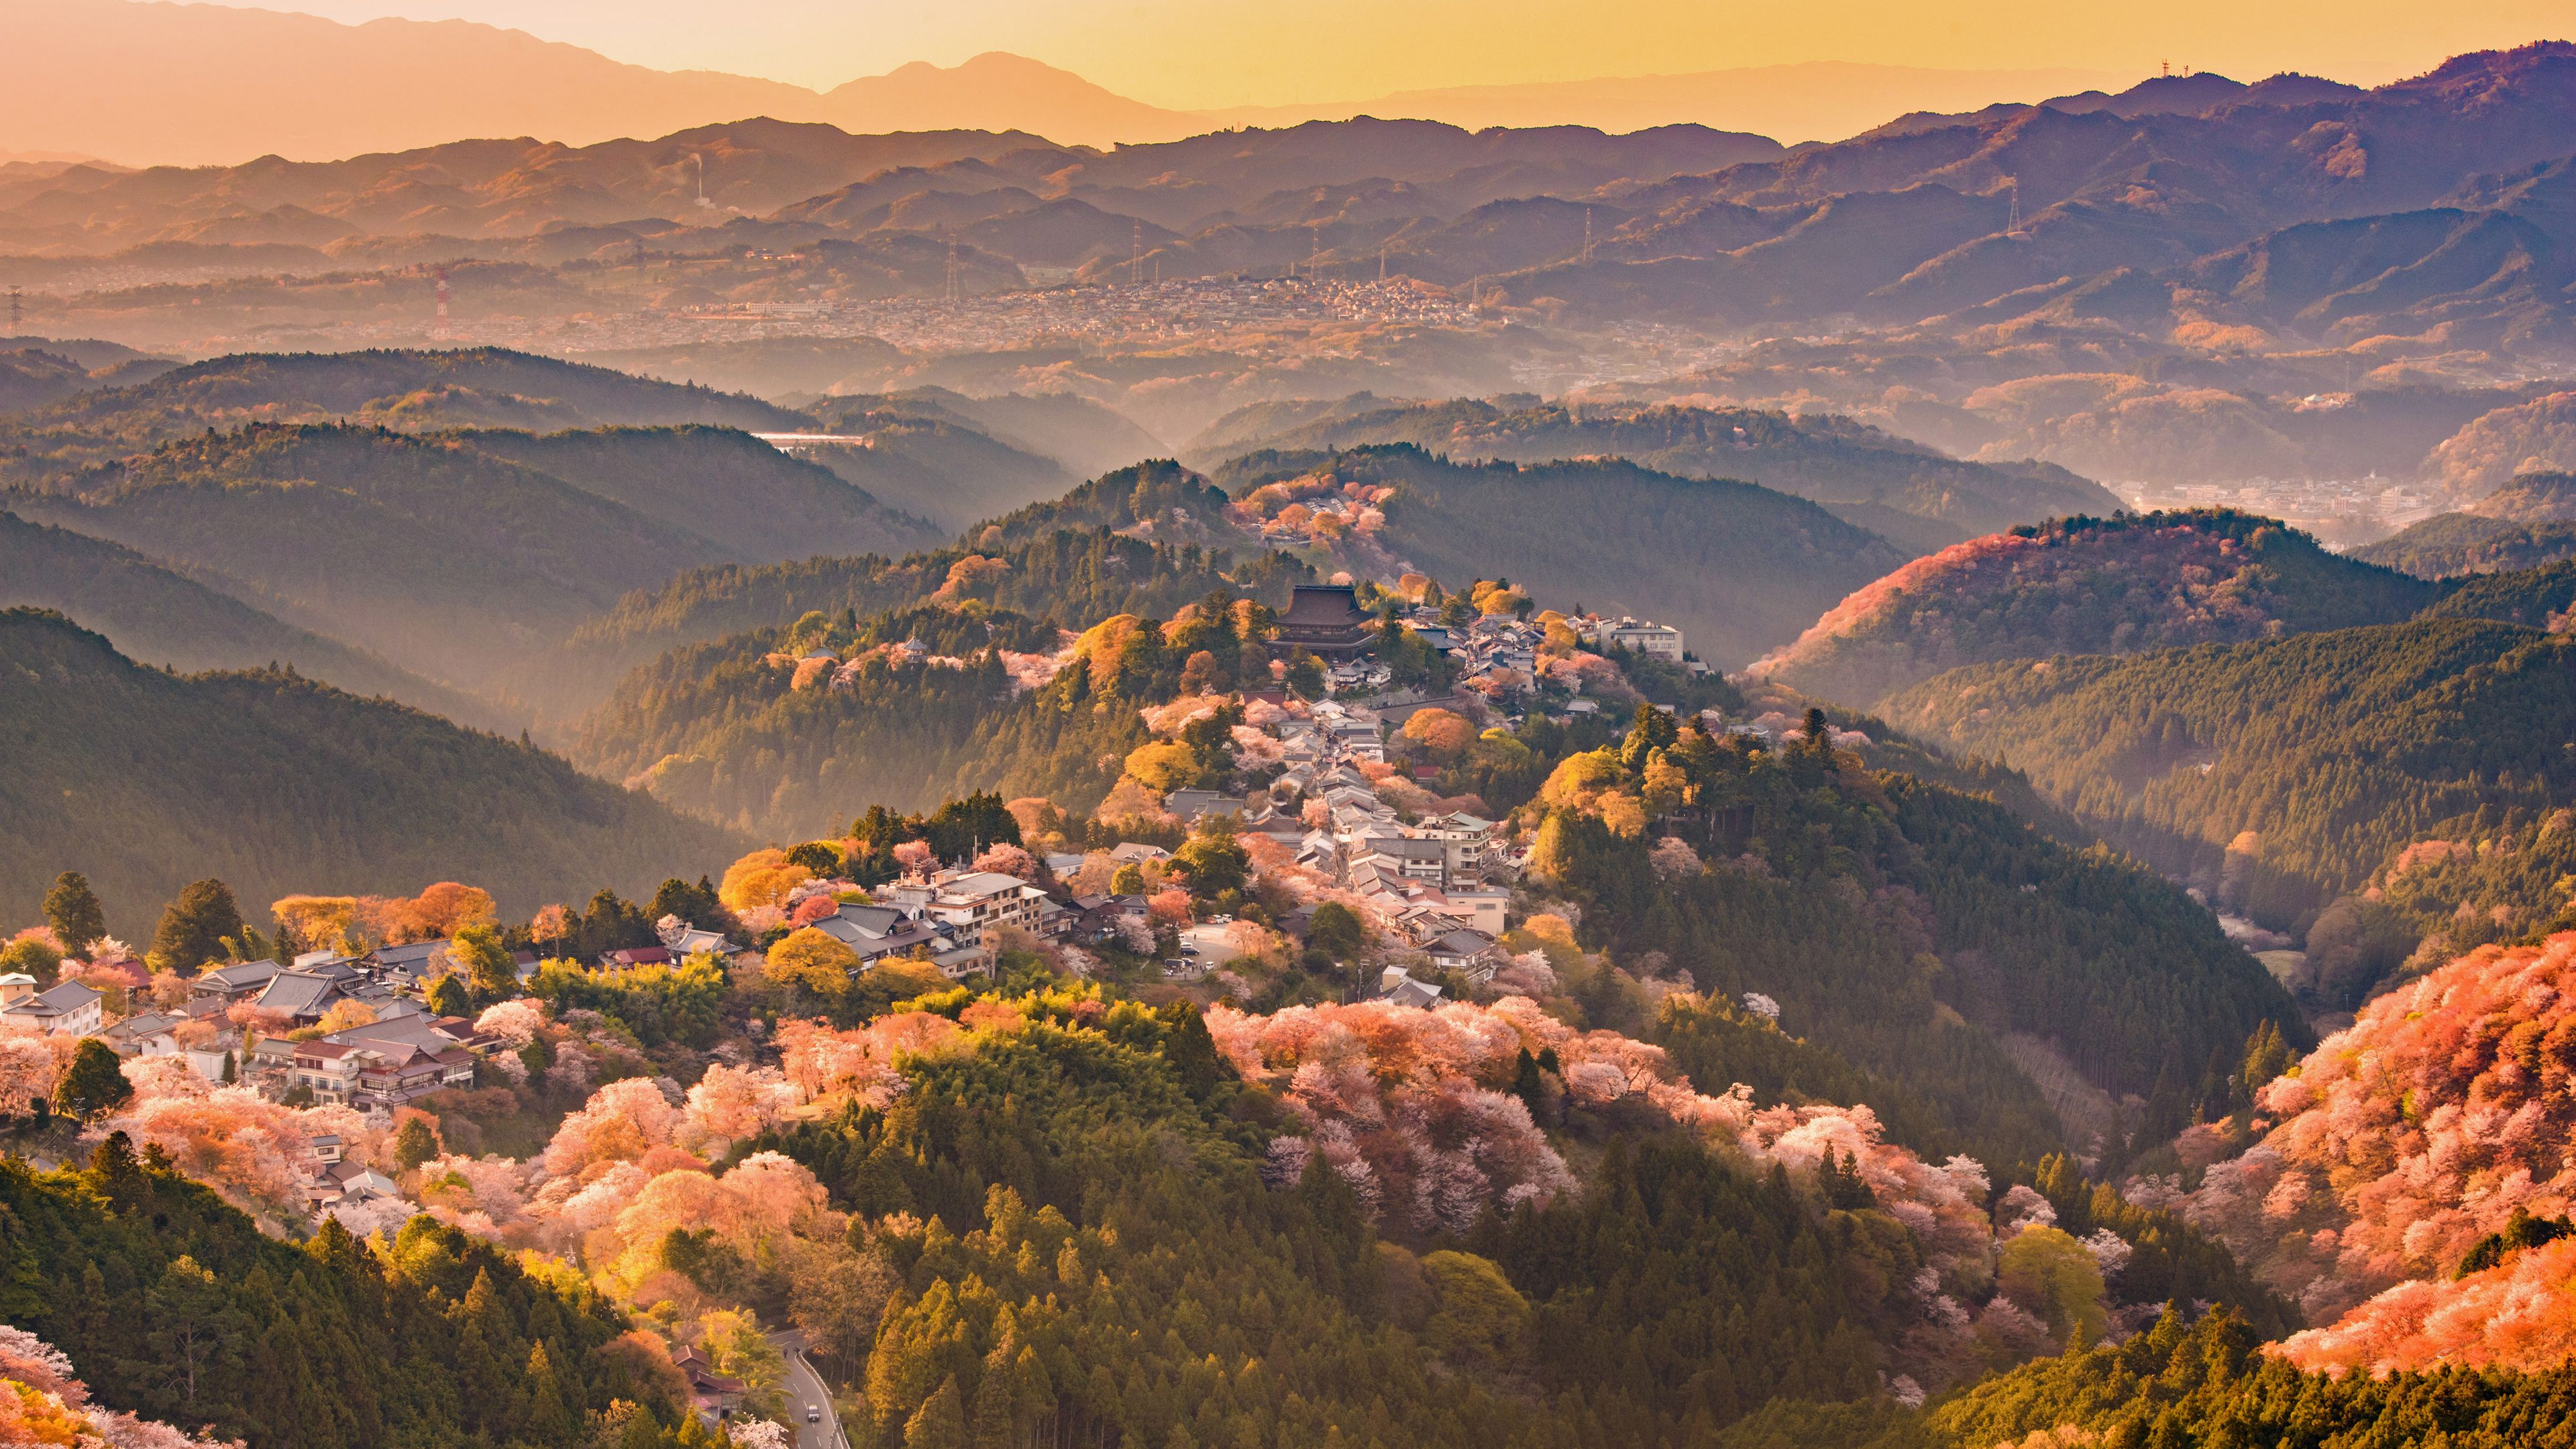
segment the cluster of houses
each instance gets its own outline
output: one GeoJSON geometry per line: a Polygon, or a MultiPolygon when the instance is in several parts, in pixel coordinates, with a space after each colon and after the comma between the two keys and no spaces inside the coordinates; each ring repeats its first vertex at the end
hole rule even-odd
{"type": "Polygon", "coordinates": [[[868,902],[846,903],[811,925],[849,947],[858,955],[860,970],[885,959],[924,956],[952,980],[990,970],[1002,928],[1015,928],[1047,938],[1073,934],[1081,912],[1055,900],[1045,890],[1005,873],[950,868],[922,878],[909,878],[875,890],[868,902]]]}
{"type": "MultiPolygon", "coordinates": [[[[1504,614],[1480,617],[1463,630],[1454,630],[1441,623],[1435,611],[1419,608],[1405,621],[1408,627],[1456,665],[1458,682],[1468,683],[1504,670],[1533,677],[1547,627],[1504,614]]],[[[1612,618],[1594,614],[1566,616],[1562,622],[1580,641],[1596,649],[1619,649],[1655,658],[1698,674],[1707,672],[1706,664],[1687,655],[1681,629],[1628,616],[1612,618]]]]}
{"type": "MultiPolygon", "coordinates": [[[[1373,709],[1333,699],[1316,703],[1307,718],[1282,720],[1271,728],[1282,744],[1283,769],[1270,783],[1268,797],[1239,811],[1243,830],[1267,836],[1357,899],[1379,924],[1428,956],[1433,966],[1479,984],[1491,978],[1502,957],[1495,940],[1503,932],[1511,893],[1505,884],[1519,869],[1501,823],[1463,812],[1441,813],[1405,821],[1360,766],[1384,763],[1384,734],[1416,711],[1455,701],[1419,700],[1373,709]]],[[[1383,997],[1413,1005],[1437,998],[1440,988],[1399,972],[1379,989],[1383,997]]],[[[1284,923],[1298,935],[1310,907],[1284,923]]]]}
{"type": "MultiPolygon", "coordinates": [[[[286,965],[264,959],[212,968],[191,979],[189,1000],[175,1008],[131,1015],[98,1033],[123,1056],[182,1055],[193,1070],[210,1080],[234,1079],[274,1096],[300,1094],[316,1103],[391,1111],[440,1090],[472,1085],[476,1050],[484,1046],[468,1020],[433,1015],[419,998],[428,981],[454,968],[443,941],[384,946],[354,957],[331,951],[305,952],[286,965]],[[237,1052],[229,1029],[212,1034],[185,1030],[194,1022],[226,1023],[232,1008],[248,1004],[271,1028],[242,1031],[237,1052]],[[374,1019],[321,1034],[310,1033],[345,1003],[366,1008],[340,1015],[374,1019]]],[[[533,972],[533,955],[521,967],[533,972]]]]}

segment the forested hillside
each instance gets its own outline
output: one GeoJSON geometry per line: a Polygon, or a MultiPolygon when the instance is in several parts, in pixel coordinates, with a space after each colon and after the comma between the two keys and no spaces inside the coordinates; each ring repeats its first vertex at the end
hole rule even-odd
{"type": "Polygon", "coordinates": [[[1654,952],[1720,1001],[1756,991],[1778,1003],[1780,1023],[1920,1099],[1951,1134],[1913,1143],[1926,1152],[1967,1150],[1988,1163],[2034,1166],[2060,1139],[2111,1162],[2187,1123],[2203,1065],[2272,1021],[2304,1034],[2287,995],[2173,886],[2106,851],[2079,852],[2052,841],[1992,802],[1892,771],[1867,773],[1852,755],[1800,746],[1777,758],[1667,726],[1663,743],[1641,730],[1618,747],[1568,756],[1539,795],[1548,813],[1531,864],[1582,905],[1585,927],[1625,958],[1654,952]],[[2095,1087],[2142,1104],[2119,1122],[2059,1123],[2001,1045],[2010,1033],[2050,1042],[2095,1087]],[[1707,867],[1691,868],[1622,817],[1640,805],[1707,867]]]}
{"type": "Polygon", "coordinates": [[[1139,461],[1152,450],[1120,448],[1109,440],[1118,434],[1072,399],[1057,408],[1035,399],[1001,398],[978,403],[958,395],[930,391],[896,396],[827,397],[816,401],[806,410],[829,433],[866,437],[865,447],[821,446],[808,455],[858,485],[952,534],[972,522],[1059,494],[1079,479],[1139,461]],[[1010,418],[1028,434],[997,431],[988,418],[1010,418]]]}
{"type": "Polygon", "coordinates": [[[1229,526],[1140,537],[1118,534],[1187,498],[1203,517],[1223,508],[1223,497],[1171,464],[1122,469],[978,529],[967,543],[903,557],[820,557],[756,568],[729,565],[689,570],[657,588],[632,593],[521,671],[513,691],[579,711],[602,699],[626,673],[672,649],[793,623],[810,612],[861,619],[926,603],[976,602],[1073,627],[1123,612],[1164,617],[1215,589],[1231,589],[1273,607],[1285,607],[1291,585],[1316,577],[1311,566],[1283,552],[1267,551],[1229,526]]]}
{"type": "MultiPolygon", "coordinates": [[[[354,1444],[403,1444],[432,1449],[571,1444],[622,1399],[622,1445],[672,1445],[688,1407],[660,1347],[636,1342],[623,1315],[582,1283],[524,1270],[509,1252],[423,1217],[376,1251],[333,1222],[304,1246],[280,1241],[162,1160],[141,1160],[121,1132],[100,1146],[88,1164],[38,1176],[22,1159],[0,1160],[0,1220],[9,1224],[11,1252],[0,1263],[0,1316],[65,1354],[90,1391],[108,1402],[265,1449],[331,1449],[354,1444]]],[[[21,1444],[71,1444],[12,1413],[6,1421],[21,1444]]],[[[139,1432],[131,1443],[168,1444],[139,1432]]]]}
{"type": "Polygon", "coordinates": [[[2519,522],[2464,513],[2446,513],[2418,522],[2387,538],[2351,551],[2351,558],[2395,568],[2429,579],[2492,571],[2525,569],[2576,555],[2576,524],[2519,522]]]}
{"type": "Polygon", "coordinates": [[[131,658],[188,672],[282,664],[354,694],[387,696],[463,723],[497,727],[502,716],[486,702],[438,685],[332,639],[295,627],[118,545],[49,525],[31,524],[0,510],[0,606],[51,609],[108,636],[131,658]]]}
{"type": "Polygon", "coordinates": [[[251,425],[235,432],[192,437],[10,501],[22,515],[125,545],[309,630],[369,650],[428,677],[491,692],[522,657],[566,635],[628,593],[706,563],[765,563],[822,552],[894,551],[933,535],[822,469],[786,457],[744,434],[715,428],[619,429],[538,436],[511,432],[420,435],[346,424],[251,425]]]}
{"type": "Polygon", "coordinates": [[[1754,672],[1807,693],[1863,706],[1945,669],[2009,658],[2042,658],[2057,654],[2111,654],[2401,621],[2425,606],[2440,591],[2396,570],[2359,564],[2321,550],[2309,536],[2252,515],[2219,510],[2058,519],[1973,540],[1907,564],[1842,601],[1790,646],[1756,663],[1754,672]]]}
{"type": "Polygon", "coordinates": [[[706,541],[709,552],[732,561],[759,564],[830,554],[897,553],[940,543],[946,530],[882,500],[811,460],[793,458],[740,430],[687,424],[676,428],[612,427],[541,435],[506,431],[484,431],[447,435],[460,446],[515,462],[628,508],[642,516],[706,541]]]}
{"type": "Polygon", "coordinates": [[[1752,484],[1674,477],[1621,461],[1454,464],[1406,443],[1338,452],[1261,452],[1234,459],[1213,477],[1238,503],[1237,518],[1275,543],[1327,552],[1358,575],[1388,578],[1408,569],[1449,581],[1495,571],[1549,598],[1607,614],[1631,614],[1682,627],[1690,650],[1716,666],[1734,668],[1789,640],[1839,598],[1902,563],[1905,553],[1808,501],[1752,484]],[[1581,516],[1583,528],[1564,527],[1568,516],[1581,516]]]}
{"type": "MultiPolygon", "coordinates": [[[[641,784],[665,801],[752,833],[826,836],[871,803],[922,811],[952,796],[999,788],[1011,796],[1045,795],[1086,814],[1118,783],[1128,755],[1154,738],[1137,710],[1175,697],[1189,659],[1204,649],[1213,661],[1193,686],[1268,685],[1264,605],[1218,608],[1235,597],[1220,581],[1208,602],[1176,609],[1171,625],[1126,611],[1109,616],[1070,645],[1058,625],[1003,610],[941,607],[901,610],[852,623],[810,614],[797,625],[671,651],[631,676],[584,723],[573,757],[596,772],[641,784]]],[[[1166,587],[1189,575],[1172,569],[1166,587]]]]}
{"type": "Polygon", "coordinates": [[[188,881],[219,875],[250,901],[313,890],[402,894],[459,874],[490,881],[514,909],[532,910],[546,898],[583,899],[603,884],[629,891],[721,862],[733,842],[719,831],[583,775],[557,757],[388,702],[361,700],[286,672],[176,676],[129,663],[103,639],[54,616],[16,609],[0,615],[0,725],[11,747],[0,755],[0,877],[12,915],[30,916],[47,882],[63,869],[85,872],[107,906],[109,928],[130,937],[148,934],[152,914],[188,881]]]}
{"type": "Polygon", "coordinates": [[[706,424],[755,430],[792,430],[806,424],[802,416],[754,399],[496,348],[235,354],[172,369],[135,385],[84,392],[11,418],[0,418],[0,436],[11,444],[0,483],[17,486],[152,448],[175,438],[254,423],[352,421],[416,432],[447,428],[512,428],[550,431],[604,426],[706,424]]]}
{"type": "Polygon", "coordinates": [[[75,495],[21,495],[12,505],[24,516],[113,541],[180,565],[257,600],[291,622],[380,653],[434,678],[478,682],[488,679],[514,649],[566,632],[626,592],[708,559],[700,538],[525,466],[451,442],[350,425],[263,425],[168,444],[120,468],[83,477],[75,495]]]}
{"type": "Polygon", "coordinates": [[[872,412],[826,410],[836,427],[866,437],[865,446],[824,445],[805,450],[806,456],[907,511],[932,521],[943,533],[953,533],[974,520],[1055,495],[1074,483],[1077,476],[1052,461],[1020,450],[955,421],[897,408],[872,412]]]}
{"type": "Polygon", "coordinates": [[[2297,924],[2340,892],[2355,889],[2398,848],[2482,807],[2538,810],[2567,802],[2576,787],[2576,759],[2565,746],[2576,705],[2568,638],[2486,621],[2431,619],[2232,646],[1976,666],[1937,676],[1890,698],[1883,709],[1893,725],[1948,750],[2001,757],[2027,773],[2039,788],[2125,849],[2268,922],[2297,924]]]}
{"type": "Polygon", "coordinates": [[[2576,523],[2576,474],[2550,470],[2523,471],[2465,510],[2472,515],[2524,523],[2576,523]]]}
{"type": "Polygon", "coordinates": [[[2479,573],[2462,581],[2422,611],[2421,618],[2488,618],[2554,632],[2564,627],[2564,617],[2576,600],[2576,561],[2565,561],[2515,570],[2479,573]]]}
{"type": "Polygon", "coordinates": [[[1971,536],[2068,514],[2106,513],[2121,507],[2116,495],[2053,464],[1965,462],[1846,418],[1748,409],[1515,406],[1461,399],[1435,404],[1388,407],[1362,395],[1336,404],[1274,404],[1247,409],[1219,421],[1192,449],[1210,463],[1254,449],[1343,450],[1374,444],[1407,443],[1462,462],[1500,459],[1528,463],[1616,456],[1665,475],[1745,481],[1814,500],[1854,524],[1873,530],[1912,552],[1927,552],[1971,536]]]}

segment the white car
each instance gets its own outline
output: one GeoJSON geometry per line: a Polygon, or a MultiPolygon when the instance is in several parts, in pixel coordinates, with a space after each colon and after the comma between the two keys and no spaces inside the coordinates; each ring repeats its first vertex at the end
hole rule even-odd
{"type": "Polygon", "coordinates": [[[819,1407],[808,1405],[806,1411],[806,1423],[815,1424],[819,1423],[822,1416],[819,1407]]]}

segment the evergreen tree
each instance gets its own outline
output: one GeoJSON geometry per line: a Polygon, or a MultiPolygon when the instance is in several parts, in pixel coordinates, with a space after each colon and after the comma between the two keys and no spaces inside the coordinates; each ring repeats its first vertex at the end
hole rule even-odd
{"type": "Polygon", "coordinates": [[[408,1172],[439,1154],[441,1147],[426,1118],[418,1114],[406,1118],[395,1134],[393,1149],[399,1169],[408,1172]]]}
{"type": "Polygon", "coordinates": [[[132,1098],[134,1090],[121,1071],[121,1057],[104,1041],[95,1037],[81,1038],[54,1089],[54,1111],[84,1121],[122,1105],[132,1098]]]}
{"type": "Polygon", "coordinates": [[[207,878],[190,883],[163,911],[149,952],[154,966],[193,976],[205,963],[226,957],[225,938],[240,936],[244,925],[232,892],[221,880],[207,878]]]}
{"type": "Polygon", "coordinates": [[[65,871],[59,875],[44,898],[42,908],[48,925],[63,948],[71,953],[83,953],[90,944],[107,935],[102,908],[85,876],[75,871],[65,871]]]}
{"type": "Polygon", "coordinates": [[[970,1449],[962,1402],[955,1375],[950,1375],[921,1405],[904,1425],[902,1449],[970,1449]]]}
{"type": "Polygon", "coordinates": [[[471,1017],[475,1010],[466,976],[458,972],[449,972],[436,977],[425,992],[424,1000],[432,1012],[445,1017],[471,1017]]]}
{"type": "MultiPolygon", "coordinates": [[[[646,917],[657,922],[666,915],[675,916],[697,928],[729,935],[741,934],[740,923],[722,903],[710,878],[703,874],[694,885],[677,877],[665,879],[643,911],[646,917]]],[[[846,862],[834,848],[835,869],[846,869],[846,862]]]]}
{"type": "Polygon", "coordinates": [[[1301,645],[1293,648],[1289,657],[1285,683],[1289,691],[1300,699],[1313,700],[1322,698],[1326,688],[1326,672],[1320,660],[1301,645]]]}
{"type": "Polygon", "coordinates": [[[1518,1054],[1511,1093],[1526,1105],[1534,1121],[1543,1121],[1542,1113],[1546,1102],[1544,1083],[1537,1061],[1524,1046],[1518,1054]]]}
{"type": "Polygon", "coordinates": [[[248,1327],[232,1306],[230,1293],[192,1257],[181,1255],[169,1264],[145,1301],[150,1328],[143,1337],[151,1355],[126,1365],[125,1371],[152,1387],[152,1408],[182,1420],[200,1410],[203,1391],[242,1362],[248,1327]]]}
{"type": "Polygon", "coordinates": [[[475,992],[487,1002],[517,997],[520,986],[515,958],[503,945],[498,929],[489,925],[473,925],[459,929],[449,944],[448,955],[456,961],[472,984],[475,992]]]}
{"type": "Polygon", "coordinates": [[[578,1419],[568,1407],[545,1343],[541,1340],[531,1347],[524,1371],[526,1386],[526,1403],[521,1415],[521,1433],[534,1442],[541,1444],[574,1443],[579,1427],[578,1419]]]}
{"type": "Polygon", "coordinates": [[[1307,937],[1309,945],[1325,952],[1338,961],[1350,960],[1365,945],[1365,930],[1356,912],[1342,903],[1328,901],[1318,906],[1310,919],[1307,937]]]}

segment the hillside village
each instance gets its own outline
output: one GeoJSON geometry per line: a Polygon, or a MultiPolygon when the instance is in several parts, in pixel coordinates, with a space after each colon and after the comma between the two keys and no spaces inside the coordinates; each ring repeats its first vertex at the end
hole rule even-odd
{"type": "MultiPolygon", "coordinates": [[[[1231,710],[1232,764],[1242,790],[1171,789],[1130,822],[1236,843],[1246,862],[1231,896],[1265,895],[1286,908],[1237,916],[1206,908],[1185,919],[1156,889],[1174,880],[1173,851],[1144,838],[1085,852],[1013,853],[1021,872],[910,858],[904,875],[872,887],[814,872],[775,902],[750,902],[730,935],[665,915],[647,944],[617,946],[576,967],[613,973],[701,958],[753,972],[789,929],[813,929],[847,949],[853,976],[889,959],[927,962],[951,982],[992,975],[1009,942],[1070,945],[1071,975],[1094,975],[1096,957],[1133,958],[1164,980],[1247,984],[1225,964],[1259,954],[1264,936],[1304,941],[1318,908],[1337,903],[1354,913],[1382,951],[1405,959],[1343,994],[1423,1005],[1489,985],[1510,957],[1502,948],[1528,834],[1471,798],[1446,802],[1432,793],[1457,731],[1485,721],[1508,732],[1536,711],[1617,739],[1636,696],[1610,658],[1626,655],[1692,669],[1678,630],[1646,622],[1540,612],[1504,584],[1490,613],[1419,605],[1368,615],[1351,585],[1300,586],[1277,624],[1275,673],[1285,682],[1312,665],[1313,677],[1224,699],[1206,695],[1153,711],[1166,734],[1231,710]],[[1423,673],[1447,687],[1395,687],[1376,643],[1393,628],[1436,663],[1423,673]]],[[[193,973],[137,960],[113,940],[61,958],[59,982],[0,974],[0,1025],[57,1038],[97,1038],[125,1059],[172,1056],[208,1082],[246,1085],[276,1099],[390,1112],[472,1084],[496,1040],[435,1005],[441,980],[469,975],[444,937],[344,943],[278,959],[212,960],[193,973]]],[[[810,653],[794,659],[799,679],[844,682],[858,662],[810,653]]],[[[515,981],[526,987],[546,957],[538,940],[511,953],[515,981]]],[[[1786,718],[1728,726],[1711,710],[1708,726],[1773,740],[1786,718]]],[[[961,665],[908,642],[886,650],[903,661],[961,665]]],[[[1018,682],[1043,684],[1043,663],[1018,682]]]]}
{"type": "MultiPolygon", "coordinates": [[[[872,810],[843,838],[753,852],[715,882],[668,881],[649,907],[601,896],[504,926],[485,891],[449,881],[411,900],[298,896],[274,903],[278,932],[265,938],[220,881],[200,881],[169,906],[146,953],[99,932],[85,881],[67,873],[48,899],[48,923],[17,932],[0,961],[0,1117],[62,1150],[112,1131],[159,1144],[276,1230],[300,1236],[331,1220],[363,1233],[426,1210],[452,1218],[453,1187],[494,1169],[473,1166],[476,1144],[541,1143],[592,1088],[636,1080],[671,1110],[694,1111],[709,1082],[764,1093],[799,1012],[864,1021],[857,998],[936,1004],[950,989],[1052,978],[1118,996],[1275,1006],[1301,998],[1419,1008],[1548,991],[1570,905],[1537,922],[1522,883],[1532,822],[1440,788],[1480,739],[1499,751],[1533,718],[1605,745],[1650,713],[1618,662],[1695,677],[1678,630],[1632,619],[1559,614],[1496,580],[1450,600],[1424,579],[1398,592],[1304,584],[1271,626],[1270,687],[1188,695],[1142,711],[1159,740],[1217,740],[1220,761],[1190,785],[1156,790],[1150,744],[1077,842],[1049,801],[978,797],[904,823],[872,810]],[[213,1106],[250,1124],[257,1162],[182,1119],[213,1106]]],[[[746,1389],[675,1337],[676,1359],[711,1417],[744,1409],[746,1389]]],[[[775,657],[805,688],[842,689],[862,660],[825,650],[775,657]]],[[[1711,709],[1694,722],[1768,744],[1790,734],[1784,717],[1731,724],[1711,709]]],[[[1015,657],[1014,687],[1036,688],[1079,655],[1015,657]]],[[[914,641],[845,654],[963,668],[914,641]]]]}

